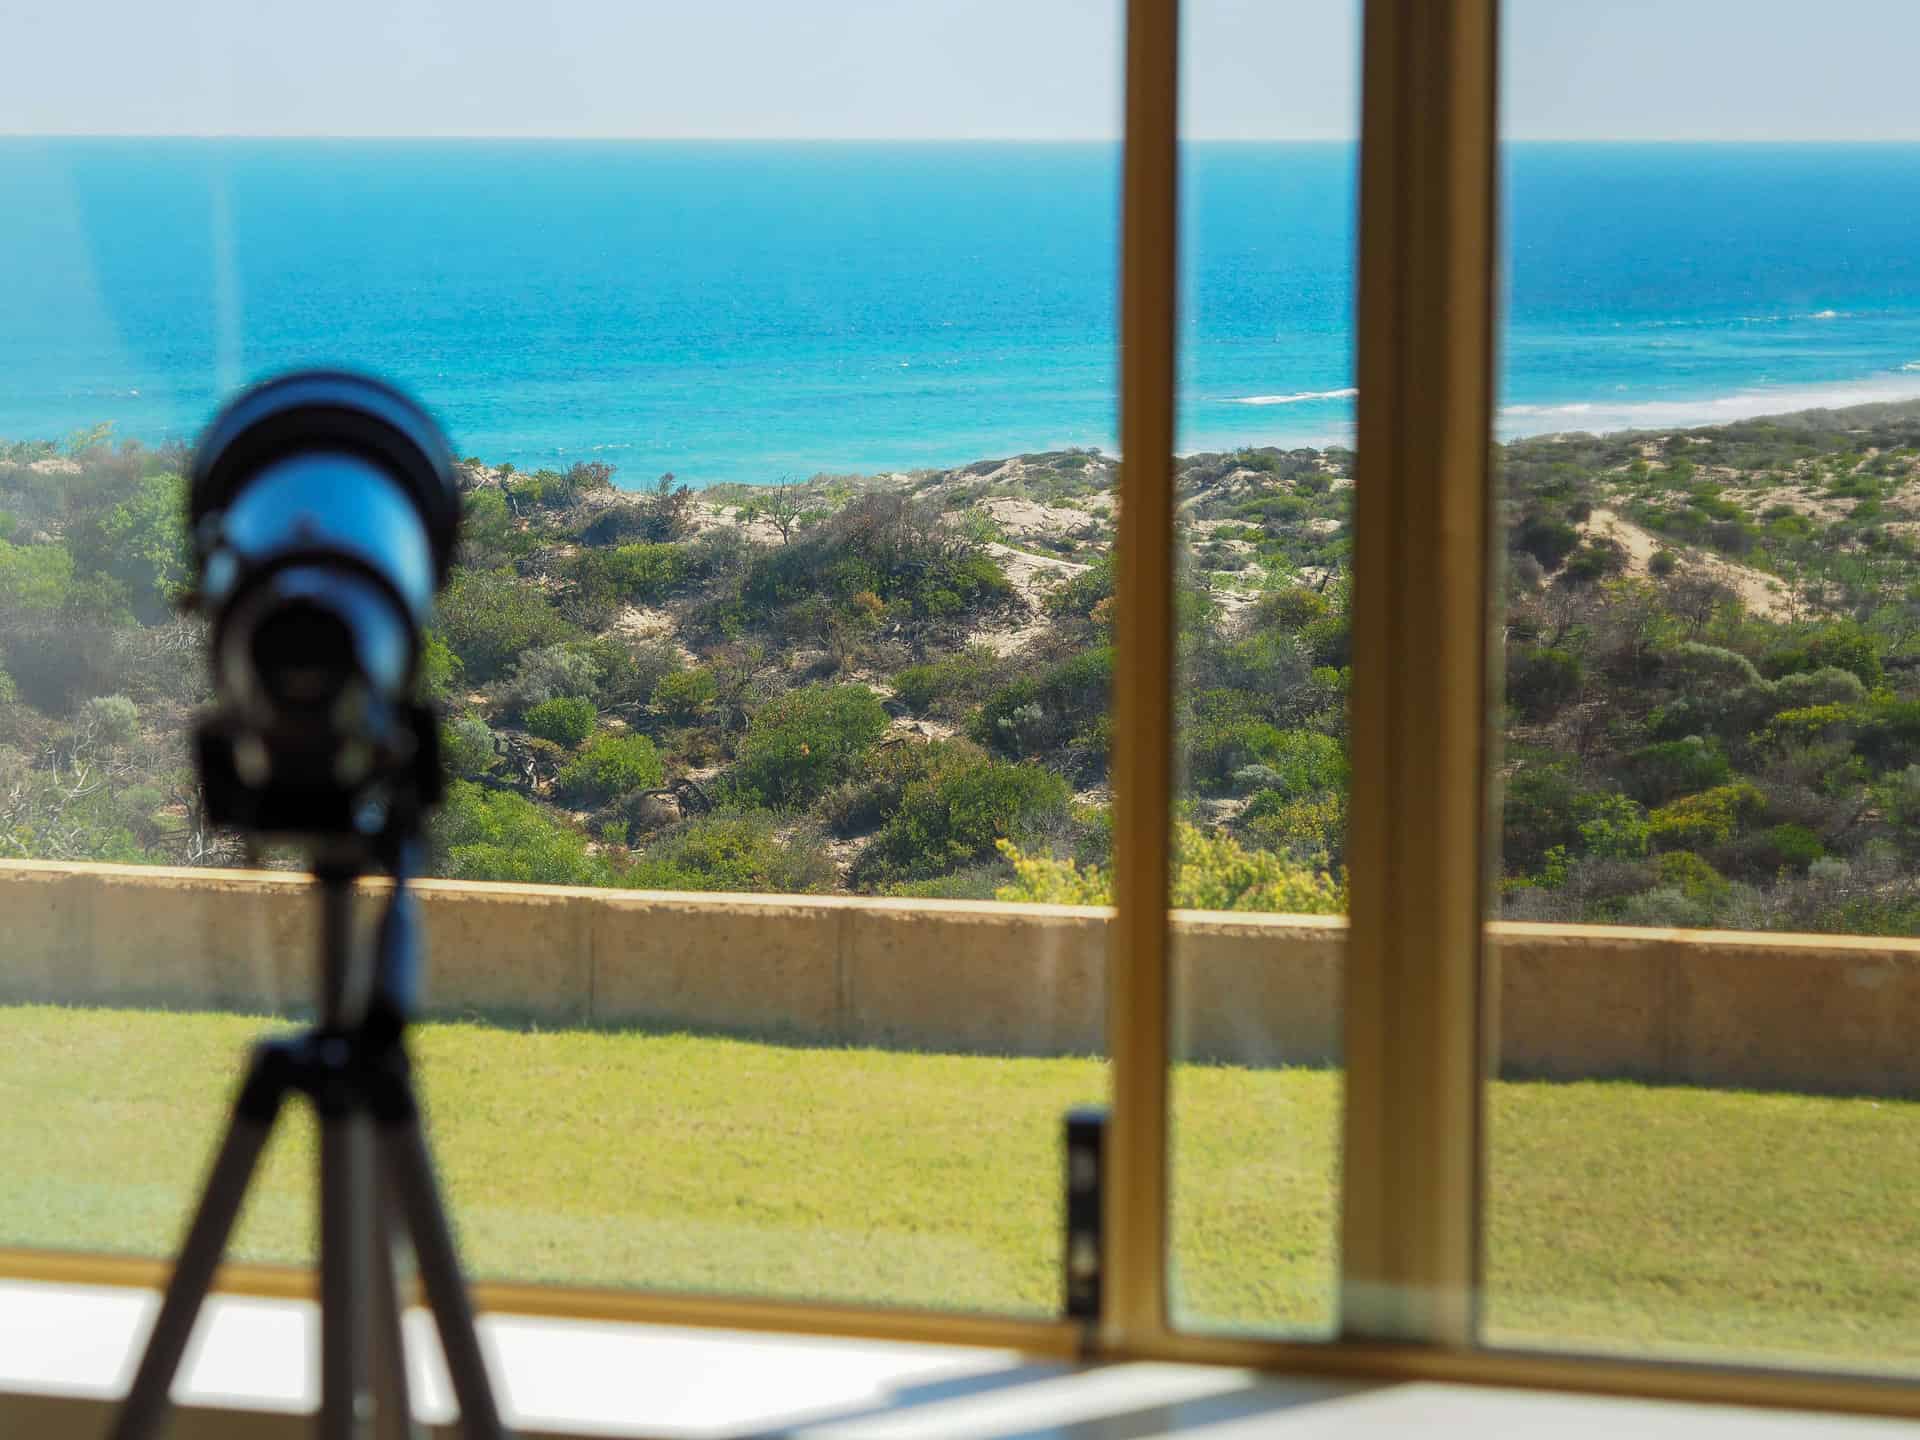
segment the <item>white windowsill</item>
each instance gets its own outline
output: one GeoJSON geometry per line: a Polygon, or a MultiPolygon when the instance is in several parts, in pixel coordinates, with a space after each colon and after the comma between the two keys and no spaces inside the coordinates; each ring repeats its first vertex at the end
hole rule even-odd
{"type": "MultiPolygon", "coordinates": [[[[1227,1368],[1158,1364],[1082,1367],[1030,1362],[1013,1352],[666,1327],[495,1316],[482,1320],[509,1420],[526,1436],[613,1436],[684,1440],[787,1436],[818,1440],[1136,1440],[1194,1433],[1216,1440],[1278,1435],[1290,1440],[1353,1440],[1409,1434],[1486,1437],[1570,1436],[1766,1440],[1815,1433],[1858,1440],[1914,1431],[1897,1421],[1512,1391],[1442,1384],[1352,1384],[1268,1376],[1227,1368]]],[[[90,1433],[122,1391],[158,1300],[154,1292],[0,1281],[0,1434],[90,1433]],[[32,1433],[8,1415],[34,1417],[32,1433]]],[[[317,1309],[305,1302],[216,1297],[203,1320],[174,1395],[187,1409],[176,1436],[230,1434],[232,1421],[250,1415],[249,1435],[303,1434],[318,1393],[311,1357],[317,1309]]],[[[421,1420],[444,1425],[453,1412],[427,1316],[408,1315],[415,1400],[421,1420]]]]}

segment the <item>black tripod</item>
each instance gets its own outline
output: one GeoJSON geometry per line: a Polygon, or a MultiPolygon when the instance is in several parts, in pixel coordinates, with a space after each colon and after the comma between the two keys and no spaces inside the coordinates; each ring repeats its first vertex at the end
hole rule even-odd
{"type": "Polygon", "coordinates": [[[466,1432],[483,1440],[505,1440],[449,1223],[442,1206],[413,1088],[404,1038],[417,964],[417,918],[402,864],[372,958],[351,944],[351,903],[355,866],[316,866],[323,914],[320,1022],[296,1038],[258,1043],[128,1396],[111,1432],[112,1440],[146,1440],[157,1435],[167,1416],[171,1385],[274,1123],[289,1091],[300,1091],[314,1102],[320,1123],[321,1406],[317,1423],[320,1440],[359,1440],[414,1435],[399,1302],[397,1245],[410,1238],[466,1432]]]}

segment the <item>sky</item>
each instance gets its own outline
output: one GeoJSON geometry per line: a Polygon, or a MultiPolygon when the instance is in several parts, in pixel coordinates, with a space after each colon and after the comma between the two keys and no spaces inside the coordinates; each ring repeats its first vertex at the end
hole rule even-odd
{"type": "MultiPolygon", "coordinates": [[[[7,77],[0,89],[0,134],[468,135],[697,138],[1111,139],[1120,131],[1121,0],[331,0],[326,6],[254,0],[0,0],[7,77]]],[[[1504,126],[1510,139],[1920,139],[1920,0],[1506,0],[1504,126]]],[[[1351,138],[1358,114],[1358,0],[1186,0],[1183,66],[1185,133],[1194,138],[1351,138]]]]}

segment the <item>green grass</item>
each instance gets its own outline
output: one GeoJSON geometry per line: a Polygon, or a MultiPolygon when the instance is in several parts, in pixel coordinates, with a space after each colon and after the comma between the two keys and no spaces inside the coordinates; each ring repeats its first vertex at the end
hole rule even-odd
{"type": "MultiPolygon", "coordinates": [[[[469,1263],[482,1275],[1049,1314],[1057,1300],[1059,1118],[1070,1106],[1102,1099],[1106,1075],[1097,1059],[1021,1060],[802,1047],[678,1034],[519,1030],[432,1023],[415,1036],[431,1120],[469,1263]]],[[[1909,1366],[1920,1356],[1920,1107],[1913,1103],[1607,1084],[1503,1083],[1492,1088],[1487,1324],[1497,1340],[1909,1366]]],[[[0,1244],[166,1254],[173,1246],[246,1045],[265,1022],[241,1016],[0,1007],[0,1244]]],[[[1320,1331],[1331,1325],[1340,1079],[1337,1072],[1181,1067],[1174,1080],[1176,1287],[1187,1319],[1207,1325],[1320,1331]]],[[[249,1259],[296,1262],[311,1253],[312,1126],[300,1109],[275,1145],[236,1251],[249,1259]]]]}

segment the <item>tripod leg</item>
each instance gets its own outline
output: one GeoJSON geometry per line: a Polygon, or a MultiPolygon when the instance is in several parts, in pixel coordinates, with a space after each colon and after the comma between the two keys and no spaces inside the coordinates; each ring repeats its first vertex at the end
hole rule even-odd
{"type": "Polygon", "coordinates": [[[394,1118],[381,1124],[382,1149],[404,1208],[419,1268],[436,1322],[465,1433],[480,1440],[505,1440],[508,1434],[500,1419],[450,1227],[439,1196],[431,1159],[416,1109],[403,1118],[394,1118]]]}
{"type": "Polygon", "coordinates": [[[371,1347],[368,1316],[373,1298],[374,1185],[370,1119],[354,1106],[330,1113],[332,1106],[322,1107],[320,1151],[321,1408],[319,1434],[322,1440],[367,1440],[374,1412],[369,1382],[371,1347]]]}
{"type": "Polygon", "coordinates": [[[376,1433],[380,1440],[418,1440],[420,1432],[413,1418],[408,1375],[400,1278],[403,1253],[401,1216],[384,1153],[376,1158],[377,1230],[374,1247],[374,1364],[377,1398],[376,1433]]]}
{"type": "Polygon", "coordinates": [[[168,1414],[172,1384],[289,1084],[285,1052],[277,1045],[261,1045],[255,1049],[245,1081],[210,1172],[131,1387],[111,1430],[111,1440],[144,1440],[158,1433],[168,1414]]]}

